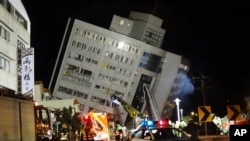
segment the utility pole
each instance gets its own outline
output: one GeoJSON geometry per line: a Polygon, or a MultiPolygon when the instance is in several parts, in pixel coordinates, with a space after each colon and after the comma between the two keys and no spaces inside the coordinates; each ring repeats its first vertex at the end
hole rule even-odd
{"type": "MultiPolygon", "coordinates": [[[[205,106],[207,105],[206,100],[205,89],[210,87],[206,85],[206,80],[210,79],[209,78],[209,76],[204,76],[206,75],[198,73],[194,75],[193,74],[193,79],[194,81],[198,81],[200,83],[200,87],[196,87],[196,88],[201,90],[202,97],[203,103],[204,107],[205,106]]],[[[204,125],[205,127],[204,126],[205,130],[205,135],[207,135],[207,124],[205,121],[204,125]]]]}

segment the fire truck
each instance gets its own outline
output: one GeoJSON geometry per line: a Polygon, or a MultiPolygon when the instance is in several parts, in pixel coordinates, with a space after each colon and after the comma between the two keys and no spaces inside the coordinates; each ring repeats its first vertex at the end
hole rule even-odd
{"type": "Polygon", "coordinates": [[[83,132],[83,140],[102,140],[109,141],[110,139],[109,123],[108,122],[107,115],[105,113],[101,112],[90,112],[88,113],[83,115],[82,117],[84,126],[83,129],[82,134],[83,132]]]}
{"type": "Polygon", "coordinates": [[[52,128],[50,115],[49,111],[50,113],[49,109],[41,105],[37,105],[36,107],[35,105],[35,118],[36,132],[36,136],[37,140],[41,141],[42,140],[52,140],[52,128]]]}
{"type": "Polygon", "coordinates": [[[0,96],[0,105],[1,109],[0,114],[0,128],[1,126],[0,135],[2,136],[2,140],[16,140],[31,141],[40,140],[38,141],[45,140],[52,140],[52,133],[50,121],[50,117],[48,109],[42,106],[36,106],[34,101],[33,103],[33,101],[29,99],[25,99],[20,97],[8,95],[9,96],[0,96]]]}

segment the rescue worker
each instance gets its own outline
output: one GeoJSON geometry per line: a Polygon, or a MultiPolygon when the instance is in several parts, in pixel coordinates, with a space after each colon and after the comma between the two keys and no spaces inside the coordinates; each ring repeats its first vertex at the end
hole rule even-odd
{"type": "Polygon", "coordinates": [[[118,141],[122,141],[123,137],[123,136],[122,132],[123,134],[122,130],[122,126],[119,121],[116,121],[116,125],[115,134],[115,140],[118,141]]]}
{"type": "Polygon", "coordinates": [[[125,125],[126,124],[123,124],[122,129],[122,140],[125,141],[127,140],[127,129],[125,125]]]}
{"type": "Polygon", "coordinates": [[[94,136],[95,136],[93,131],[92,129],[91,131],[92,127],[91,123],[86,123],[85,126],[84,130],[85,134],[85,137],[84,135],[83,140],[90,141],[94,141],[94,136]]]}
{"type": "Polygon", "coordinates": [[[189,135],[190,133],[192,141],[201,141],[198,137],[198,132],[201,126],[200,125],[195,123],[191,117],[188,122],[188,125],[184,128],[184,132],[185,130],[189,135]]]}
{"type": "Polygon", "coordinates": [[[66,124],[63,124],[61,131],[61,140],[67,140],[68,136],[68,128],[66,124]]]}

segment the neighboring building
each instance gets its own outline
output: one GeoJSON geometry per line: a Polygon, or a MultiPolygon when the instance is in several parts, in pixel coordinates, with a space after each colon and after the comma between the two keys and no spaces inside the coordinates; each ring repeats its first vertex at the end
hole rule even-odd
{"type": "Polygon", "coordinates": [[[34,101],[36,101],[38,105],[43,105],[43,106],[48,108],[52,110],[52,111],[56,109],[60,109],[72,107],[73,110],[74,108],[73,114],[77,112],[80,112],[79,105],[79,101],[78,103],[77,99],[69,99],[57,100],[53,100],[52,97],[51,91],[46,88],[44,88],[43,83],[42,81],[37,81],[35,82],[34,93],[34,101]]]}
{"type": "Polygon", "coordinates": [[[12,95],[20,94],[32,97],[33,93],[34,85],[34,52],[33,48],[30,48],[30,26],[31,24],[29,18],[25,9],[21,1],[22,0],[0,0],[0,77],[0,93],[7,95],[8,94],[14,94],[12,95]]]}
{"type": "Polygon", "coordinates": [[[144,112],[143,101],[144,96],[143,91],[143,85],[145,82],[149,86],[151,93],[154,98],[154,103],[161,117],[167,118],[172,117],[173,103],[180,93],[184,80],[189,69],[189,62],[181,56],[166,51],[160,48],[166,30],[160,28],[162,20],[149,14],[149,17],[145,14],[137,12],[131,12],[130,16],[134,19],[139,19],[142,21],[137,21],[117,16],[114,16],[109,30],[75,19],[69,19],[65,32],[65,37],[62,42],[61,47],[49,87],[53,92],[53,97],[60,99],[68,99],[77,98],[82,112],[82,114],[91,110],[107,112],[109,116],[115,120],[120,120],[129,122],[129,117],[127,112],[121,106],[117,112],[117,105],[112,100],[112,95],[118,96],[130,104],[139,111],[144,112]],[[134,26],[138,24],[145,25],[143,30],[141,26],[134,26]],[[137,28],[142,31],[136,35],[137,28]],[[146,38],[148,41],[150,36],[152,42],[147,42],[146,38]],[[156,39],[154,34],[159,35],[156,39]],[[161,21],[158,25],[156,21],[161,21]],[[121,27],[121,25],[126,25],[126,27],[121,27]],[[137,17],[138,15],[143,17],[137,17]]]}
{"type": "MultiPolygon", "coordinates": [[[[55,129],[55,130],[58,130],[58,126],[60,123],[60,119],[57,119],[57,114],[62,112],[64,108],[68,109],[72,108],[72,112],[71,110],[72,115],[68,115],[69,117],[71,116],[73,117],[75,113],[80,113],[79,104],[77,100],[78,99],[74,99],[56,100],[52,100],[52,95],[50,91],[46,87],[45,89],[42,81],[37,81],[35,82],[34,91],[34,100],[36,105],[42,105],[42,106],[47,108],[49,111],[51,123],[55,129]]],[[[59,131],[55,131],[57,132],[59,131]]]]}
{"type": "Polygon", "coordinates": [[[75,112],[79,112],[78,103],[76,99],[70,99],[59,101],[51,100],[51,92],[43,87],[43,83],[40,81],[34,82],[34,49],[30,47],[30,35],[31,31],[30,26],[31,24],[29,18],[21,0],[0,0],[0,96],[8,96],[18,98],[22,98],[26,97],[29,101],[31,99],[37,101],[41,105],[56,108],[63,109],[61,108],[72,106],[75,112]]]}

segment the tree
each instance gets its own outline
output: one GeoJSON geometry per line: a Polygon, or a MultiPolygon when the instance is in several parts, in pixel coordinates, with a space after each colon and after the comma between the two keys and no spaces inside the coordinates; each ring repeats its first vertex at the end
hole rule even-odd
{"type": "Polygon", "coordinates": [[[80,113],[73,113],[73,109],[74,110],[70,105],[69,108],[64,107],[61,112],[62,116],[61,121],[61,125],[65,124],[69,127],[71,127],[72,131],[75,132],[76,130],[80,131],[81,129],[81,122],[80,113]]]}

